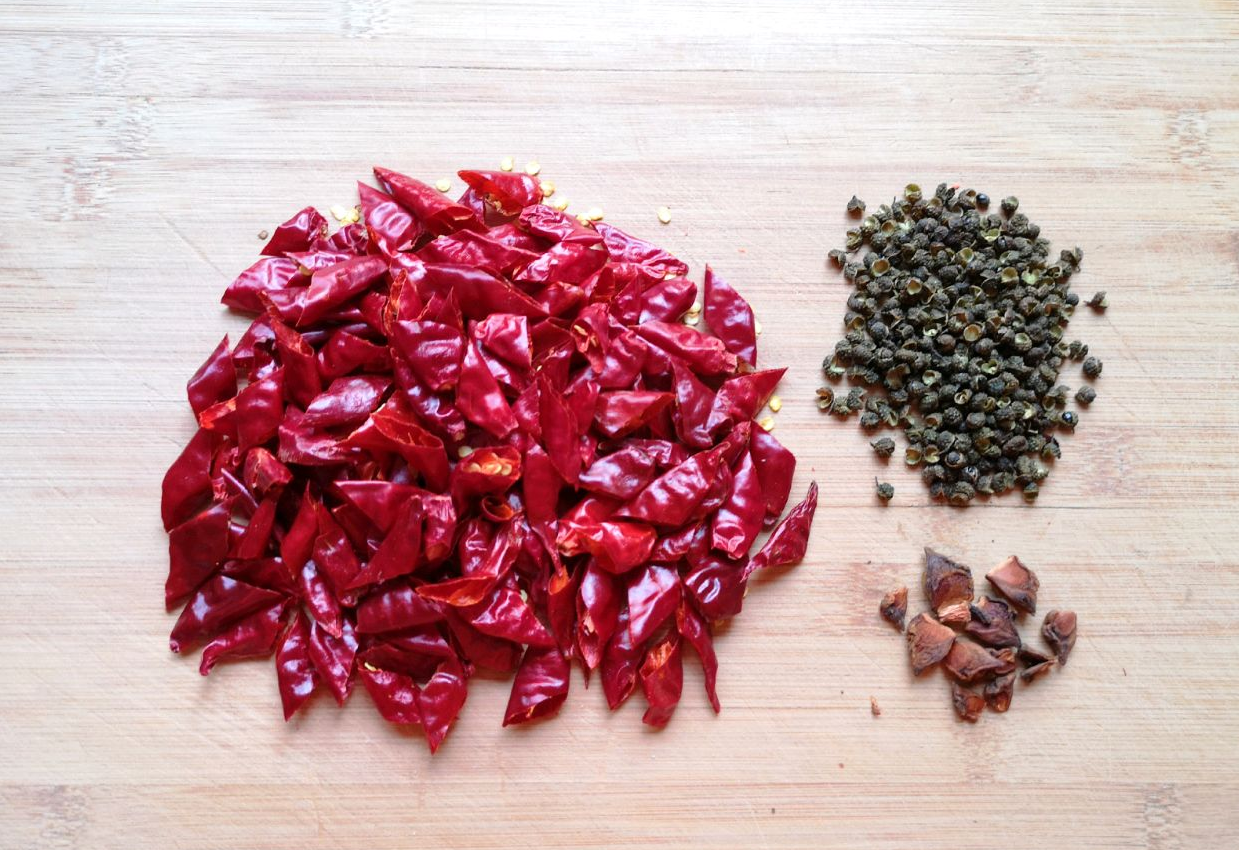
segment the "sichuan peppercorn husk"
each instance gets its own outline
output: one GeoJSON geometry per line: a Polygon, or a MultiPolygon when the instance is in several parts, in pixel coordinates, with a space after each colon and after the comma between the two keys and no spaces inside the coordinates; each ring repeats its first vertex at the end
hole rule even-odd
{"type": "MultiPolygon", "coordinates": [[[[1080,298],[1070,290],[1071,277],[1079,270],[1084,253],[1077,247],[1051,258],[1049,243],[1011,195],[1001,200],[1001,214],[984,212],[989,198],[970,189],[959,191],[941,183],[931,196],[912,183],[901,197],[868,212],[847,232],[846,249],[831,250],[829,257],[853,286],[844,318],[844,335],[822,364],[827,379],[852,382],[849,391],[818,390],[819,407],[844,419],[855,413],[865,432],[899,427],[908,439],[904,463],[918,469],[933,498],[963,506],[977,497],[1019,490],[1031,502],[1061,451],[1056,432],[1075,430],[1080,414],[1066,409],[1072,389],[1057,382],[1066,360],[1081,361],[1087,379],[1100,377],[1101,364],[1080,341],[1064,342],[1064,333],[1080,298]]],[[[1083,410],[1096,394],[1088,387],[1075,394],[1083,410]]],[[[888,455],[886,437],[872,442],[880,457],[888,455]]],[[[864,203],[854,198],[847,210],[854,215],[865,212],[864,203]]]]}

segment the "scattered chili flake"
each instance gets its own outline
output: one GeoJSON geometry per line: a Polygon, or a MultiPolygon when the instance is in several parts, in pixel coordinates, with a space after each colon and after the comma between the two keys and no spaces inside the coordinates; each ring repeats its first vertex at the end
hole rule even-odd
{"type": "Polygon", "coordinates": [[[1012,555],[996,568],[988,573],[986,578],[994,587],[1020,611],[1031,614],[1035,613],[1037,593],[1039,589],[1039,581],[1035,574],[1023,564],[1017,556],[1012,555]]]}
{"type": "Polygon", "coordinates": [[[1065,665],[1068,656],[1075,645],[1077,629],[1077,618],[1074,612],[1053,610],[1046,615],[1042,628],[1042,635],[1054,650],[1060,665],[1065,665]]]}
{"type": "Polygon", "coordinates": [[[926,547],[925,557],[924,587],[932,607],[941,621],[949,625],[962,627],[970,618],[970,605],[973,595],[973,581],[970,569],[949,559],[926,547]]]}
{"type": "Polygon", "coordinates": [[[901,585],[885,595],[881,601],[879,611],[883,619],[895,626],[899,630],[903,632],[907,608],[908,587],[901,585]]]}
{"type": "Polygon", "coordinates": [[[872,716],[877,717],[881,716],[882,712],[877,700],[876,697],[871,696],[869,699],[871,712],[872,716]]]}
{"type": "Polygon", "coordinates": [[[555,715],[567,698],[572,658],[599,672],[608,706],[620,706],[639,686],[649,706],[643,721],[657,727],[671,719],[682,690],[685,643],[704,666],[707,699],[717,712],[715,624],[739,613],[752,572],[802,560],[816,505],[816,485],[785,515],[796,459],[754,420],[782,376],[782,370],[756,371],[756,327],[745,299],[710,272],[703,309],[685,264],[657,246],[605,224],[597,207],[574,219],[532,162],[520,173],[506,156],[498,169],[461,171],[464,193],[450,198],[451,180],[426,183],[376,167],[382,191],[360,184],[360,206],[331,208],[340,230],[308,206],[275,230],[260,259],[228,286],[222,302],[254,319],[235,347],[225,338],[190,379],[186,390],[198,429],[165,475],[161,513],[169,538],[168,608],[184,605],[170,638],[176,652],[202,648],[201,673],[223,660],[273,655],[286,720],[321,689],[343,704],[360,684],[382,716],[394,723],[422,726],[432,752],[441,745],[466,701],[469,680],[479,668],[514,676],[504,726],[555,715]],[[774,527],[763,547],[749,554],[762,529],[774,527]],[[676,322],[704,318],[708,334],[676,322]]]}

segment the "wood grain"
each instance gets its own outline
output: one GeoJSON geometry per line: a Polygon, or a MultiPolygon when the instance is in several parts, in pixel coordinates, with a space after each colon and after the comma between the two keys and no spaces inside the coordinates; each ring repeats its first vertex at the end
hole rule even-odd
{"type": "Polygon", "coordinates": [[[1239,285],[1239,6],[1232,2],[915,3],[904,0],[575,4],[236,0],[163,3],[0,1],[0,219],[0,529],[0,845],[6,848],[583,847],[1046,848],[1224,848],[1239,844],[1239,542],[1239,285]],[[221,289],[258,251],[256,235],[306,203],[346,203],[376,161],[431,179],[508,155],[536,159],[577,207],[602,204],[610,221],[664,244],[700,269],[707,260],[749,297],[763,322],[762,360],[789,366],[777,432],[801,457],[798,489],[817,477],[823,500],[808,560],[795,571],[753,587],[744,612],[720,640],[722,715],[713,717],[692,669],[678,715],[663,734],[643,730],[635,704],[612,715],[579,678],[559,720],[528,729],[501,730],[504,683],[478,681],[450,742],[431,760],[421,740],[386,727],[359,695],[344,712],[320,702],[285,726],[268,665],[231,664],[206,680],[165,648],[171,620],[159,607],[166,552],[157,512],[159,477],[192,431],[182,385],[222,333],[242,326],[216,306],[221,289]],[[930,504],[914,474],[876,462],[856,428],[820,418],[811,398],[843,313],[846,287],[823,261],[846,227],[841,207],[854,191],[874,203],[909,182],[965,181],[998,197],[1013,192],[1056,245],[1086,250],[1078,291],[1109,290],[1113,307],[1102,317],[1082,310],[1070,329],[1106,361],[1099,394],[1035,508],[1005,500],[960,511],[930,504]],[[915,583],[925,543],[959,555],[982,570],[1015,551],[1041,573],[1044,604],[1079,612],[1081,640],[1067,670],[1017,694],[1012,713],[967,728],[954,721],[941,680],[912,681],[899,639],[874,616],[878,597],[894,582],[915,583]],[[881,509],[871,495],[875,474],[896,485],[894,503],[881,509]],[[675,218],[660,228],[653,209],[665,203],[675,218]]]}

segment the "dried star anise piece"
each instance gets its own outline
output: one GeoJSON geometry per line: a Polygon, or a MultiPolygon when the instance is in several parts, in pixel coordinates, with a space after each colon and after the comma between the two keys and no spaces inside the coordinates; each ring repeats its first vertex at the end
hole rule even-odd
{"type": "Polygon", "coordinates": [[[1057,661],[1052,658],[1044,662],[1030,666],[1020,672],[1019,677],[1025,684],[1029,684],[1047,673],[1057,665],[1057,661]]]}
{"type": "Polygon", "coordinates": [[[971,620],[965,627],[966,633],[985,645],[998,648],[1007,647],[1019,647],[1021,643],[1014,621],[1014,615],[1009,606],[1003,601],[983,597],[970,607],[971,620]]]}
{"type": "Polygon", "coordinates": [[[1052,656],[1046,654],[1034,648],[1027,645],[1023,645],[1019,649],[1017,654],[1020,661],[1022,661],[1026,667],[1031,667],[1039,665],[1051,660],[1052,656]]]}
{"type": "Polygon", "coordinates": [[[1009,709],[1013,695],[1016,674],[1013,672],[997,677],[986,684],[983,689],[983,695],[986,702],[993,711],[1003,713],[1009,709]]]}
{"type": "Polygon", "coordinates": [[[969,683],[981,679],[1009,672],[1014,666],[997,658],[985,648],[974,642],[963,638],[958,638],[954,642],[943,663],[944,668],[948,674],[960,681],[969,683]]]}
{"type": "Polygon", "coordinates": [[[901,586],[885,594],[880,603],[880,615],[899,630],[903,631],[906,615],[908,590],[906,586],[901,586]]]}
{"type": "Polygon", "coordinates": [[[985,699],[979,694],[972,690],[965,688],[955,681],[950,681],[952,701],[955,711],[959,718],[970,723],[975,723],[984,709],[986,704],[985,699]]]}
{"type": "Polygon", "coordinates": [[[912,619],[907,625],[907,637],[913,671],[916,676],[936,664],[948,655],[955,640],[955,634],[951,629],[935,620],[927,613],[921,613],[912,619]]]}
{"type": "Polygon", "coordinates": [[[1077,618],[1075,612],[1053,610],[1046,615],[1042,628],[1042,634],[1054,650],[1059,664],[1064,665],[1076,641],[1077,625],[1077,618]]]}
{"type": "Polygon", "coordinates": [[[970,618],[969,608],[974,592],[973,579],[970,569],[926,548],[925,552],[926,564],[924,574],[924,586],[931,605],[941,622],[953,627],[963,627],[970,618]]]}
{"type": "Polygon", "coordinates": [[[1034,573],[1025,566],[1017,556],[1012,555],[987,575],[987,580],[1007,599],[1018,609],[1029,614],[1035,613],[1037,593],[1039,589],[1039,581],[1034,573]]]}

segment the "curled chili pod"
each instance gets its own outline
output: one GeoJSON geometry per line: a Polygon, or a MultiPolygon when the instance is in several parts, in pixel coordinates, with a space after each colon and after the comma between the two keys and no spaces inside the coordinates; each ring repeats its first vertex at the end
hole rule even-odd
{"type": "Polygon", "coordinates": [[[807,549],[808,537],[817,504],[817,486],[815,482],[810,484],[806,499],[793,508],[776,527],[763,547],[750,559],[744,574],[746,578],[759,569],[797,564],[803,557],[807,549]]]}
{"type": "Polygon", "coordinates": [[[740,612],[750,571],[802,558],[816,493],[792,511],[755,557],[748,557],[757,537],[786,507],[795,465],[790,453],[752,423],[783,371],[754,371],[756,326],[750,307],[710,270],[706,282],[706,332],[681,321],[698,297],[685,265],[666,250],[602,222],[586,223],[542,203],[542,184],[520,172],[466,170],[460,198],[393,171],[377,168],[381,189],[358,185],[360,221],[342,213],[336,232],[310,207],[279,227],[260,258],[227,286],[223,303],[254,315],[235,347],[221,341],[186,385],[197,432],[164,478],[160,513],[169,537],[168,607],[189,599],[172,632],[174,649],[204,644],[201,671],[222,660],[274,652],[286,718],[322,683],[343,704],[358,676],[384,718],[423,727],[433,753],[463,707],[475,668],[516,675],[506,724],[555,713],[566,697],[571,657],[599,673],[608,705],[620,705],[640,682],[649,702],[646,723],[665,724],[682,690],[682,646],[689,642],[701,657],[710,703],[718,710],[712,624],[740,612]]]}
{"type": "Polygon", "coordinates": [[[358,181],[357,185],[363,218],[371,242],[383,255],[392,256],[411,247],[421,234],[421,228],[411,214],[395,202],[393,198],[358,181]]]}
{"type": "Polygon", "coordinates": [[[748,450],[757,469],[757,479],[762,485],[762,496],[766,501],[766,516],[768,520],[777,519],[787,505],[787,500],[792,488],[792,478],[795,472],[795,456],[785,448],[771,433],[762,427],[757,427],[748,441],[748,450]]]}
{"type": "Polygon", "coordinates": [[[289,253],[309,250],[314,240],[325,234],[328,222],[313,206],[307,206],[276,228],[269,240],[260,252],[263,256],[279,257],[289,253]]]}
{"type": "Polygon", "coordinates": [[[714,273],[708,264],[705,271],[704,319],[713,333],[721,339],[729,350],[750,365],[756,365],[757,353],[756,322],[752,308],[734,289],[714,273]]]}
{"type": "Polygon", "coordinates": [[[696,651],[702,663],[705,688],[710,703],[715,713],[720,713],[721,707],[716,691],[716,683],[718,663],[714,649],[709,625],[688,605],[682,602],[677,611],[677,631],[696,651]]]}
{"type": "Polygon", "coordinates": [[[518,724],[557,713],[568,695],[570,667],[566,657],[556,647],[538,648],[530,647],[526,652],[515,678],[503,721],[504,726],[518,724]]]}
{"type": "Polygon", "coordinates": [[[519,215],[525,207],[542,203],[542,192],[536,179],[520,172],[512,172],[477,170],[460,170],[457,175],[472,188],[497,206],[504,215],[519,215]]]}
{"type": "Polygon", "coordinates": [[[278,646],[276,656],[277,676],[285,720],[289,720],[313,693],[319,683],[319,676],[309,653],[309,627],[306,618],[298,611],[294,615],[278,646]]]}
{"type": "Polygon", "coordinates": [[[282,602],[237,621],[229,629],[213,638],[203,649],[199,671],[205,677],[220,660],[229,659],[263,657],[270,655],[275,650],[275,644],[280,632],[281,620],[286,604],[282,602]]]}
{"type": "Polygon", "coordinates": [[[237,394],[237,377],[235,365],[231,355],[227,334],[217,347],[191,378],[186,387],[191,407],[196,414],[213,405],[231,398],[237,394]]]}
{"type": "Polygon", "coordinates": [[[432,755],[443,742],[452,724],[463,707],[467,698],[466,670],[455,657],[443,660],[434,674],[418,693],[418,707],[430,750],[432,755]]]}
{"type": "Polygon", "coordinates": [[[451,201],[434,187],[388,169],[375,166],[373,170],[376,177],[387,189],[399,204],[409,211],[425,229],[435,234],[449,233],[463,228],[482,229],[481,223],[471,209],[451,201]]]}
{"type": "Polygon", "coordinates": [[[681,637],[678,632],[671,632],[661,641],[653,646],[646,655],[640,669],[640,681],[649,706],[641,720],[648,725],[660,728],[666,725],[679,701],[682,692],[683,680],[681,637]]]}

